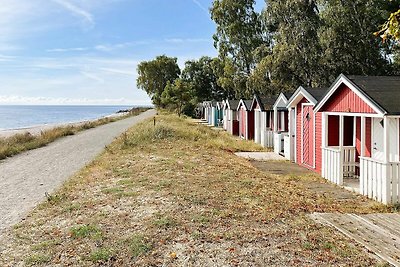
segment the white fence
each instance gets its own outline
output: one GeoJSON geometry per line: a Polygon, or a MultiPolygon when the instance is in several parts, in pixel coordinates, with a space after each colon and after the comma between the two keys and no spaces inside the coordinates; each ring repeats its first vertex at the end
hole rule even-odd
{"type": "Polygon", "coordinates": [[[322,155],[323,161],[322,176],[328,180],[334,183],[339,185],[343,185],[343,177],[349,177],[353,178],[355,176],[357,163],[356,162],[356,151],[355,147],[351,147],[345,146],[341,150],[337,147],[328,147],[322,148],[322,155]]]}
{"type": "Polygon", "coordinates": [[[269,130],[262,130],[261,133],[261,145],[264,147],[269,148],[273,148],[274,146],[274,135],[273,131],[269,130]]]}
{"type": "Polygon", "coordinates": [[[325,147],[326,148],[322,148],[322,155],[323,161],[322,176],[326,179],[336,184],[341,185],[343,184],[343,172],[341,154],[340,150],[335,148],[325,147]]]}
{"type": "Polygon", "coordinates": [[[373,199],[385,204],[389,204],[400,203],[400,162],[390,163],[386,164],[373,159],[372,158],[360,157],[360,193],[373,199]]]}

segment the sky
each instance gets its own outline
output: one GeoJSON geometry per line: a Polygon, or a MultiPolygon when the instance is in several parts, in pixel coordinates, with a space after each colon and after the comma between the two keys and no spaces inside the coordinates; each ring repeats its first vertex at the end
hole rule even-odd
{"type": "Polygon", "coordinates": [[[137,89],[136,84],[137,73],[136,68],[141,61],[151,60],[160,55],[177,57],[182,68],[185,61],[203,56],[216,56],[217,52],[213,46],[212,36],[215,32],[215,25],[210,18],[209,10],[212,0],[1,0],[0,9],[0,104],[103,105],[149,105],[151,101],[144,91],[137,89]]]}

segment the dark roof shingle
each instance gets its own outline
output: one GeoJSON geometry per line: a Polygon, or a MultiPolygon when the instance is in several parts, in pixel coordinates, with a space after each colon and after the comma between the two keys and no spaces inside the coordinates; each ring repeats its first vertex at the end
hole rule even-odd
{"type": "Polygon", "coordinates": [[[400,76],[347,76],[347,78],[363,92],[371,101],[375,103],[386,111],[390,115],[400,115],[400,76]]]}

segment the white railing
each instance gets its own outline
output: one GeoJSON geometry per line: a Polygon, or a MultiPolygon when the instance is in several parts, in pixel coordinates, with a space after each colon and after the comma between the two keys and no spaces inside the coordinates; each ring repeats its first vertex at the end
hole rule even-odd
{"type": "Polygon", "coordinates": [[[341,153],[339,149],[331,147],[324,147],[326,148],[322,148],[322,154],[323,162],[322,175],[323,177],[331,182],[340,185],[344,184],[343,183],[343,169],[342,164],[341,153]]]}
{"type": "Polygon", "coordinates": [[[393,163],[389,163],[389,173],[390,181],[389,179],[390,186],[389,190],[390,194],[390,202],[394,204],[396,203],[400,203],[400,162],[391,162],[393,163]]]}
{"type": "Polygon", "coordinates": [[[356,167],[360,164],[356,163],[356,148],[354,147],[343,147],[342,153],[343,161],[343,176],[349,178],[355,178],[356,172],[356,167]]]}
{"type": "Polygon", "coordinates": [[[274,146],[274,134],[272,130],[264,130],[264,128],[261,132],[261,145],[264,147],[269,148],[273,148],[274,146]]]}
{"type": "Polygon", "coordinates": [[[385,163],[372,159],[373,158],[360,157],[360,193],[382,203],[387,204],[396,203],[400,203],[400,162],[385,163]]]}
{"type": "Polygon", "coordinates": [[[349,177],[353,178],[356,173],[356,167],[359,163],[356,163],[356,148],[354,147],[346,146],[341,149],[338,147],[328,147],[322,148],[323,156],[322,154],[323,160],[322,176],[328,180],[334,183],[339,185],[343,185],[343,177],[349,177]]]}

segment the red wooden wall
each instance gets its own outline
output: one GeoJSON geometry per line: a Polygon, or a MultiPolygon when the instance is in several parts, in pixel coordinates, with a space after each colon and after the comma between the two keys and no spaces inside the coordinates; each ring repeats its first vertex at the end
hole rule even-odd
{"type": "Polygon", "coordinates": [[[349,88],[343,84],[336,91],[330,98],[328,102],[324,105],[320,111],[344,112],[359,113],[375,113],[373,109],[358,96],[349,88]]]}
{"type": "Polygon", "coordinates": [[[252,140],[254,139],[255,129],[255,118],[254,111],[247,111],[247,130],[246,128],[248,135],[248,140],[252,140]]]}

